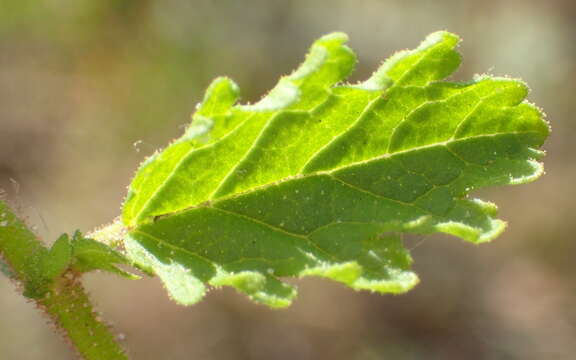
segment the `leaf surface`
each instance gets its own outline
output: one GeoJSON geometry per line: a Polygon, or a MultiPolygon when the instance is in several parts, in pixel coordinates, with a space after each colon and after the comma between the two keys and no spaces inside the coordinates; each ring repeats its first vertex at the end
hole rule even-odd
{"type": "Polygon", "coordinates": [[[438,232],[455,235],[474,244],[491,240],[504,229],[504,222],[496,218],[496,206],[467,196],[473,190],[487,186],[526,183],[542,174],[540,147],[550,132],[538,109],[525,101],[527,86],[518,80],[483,76],[466,83],[444,81],[459,67],[458,37],[445,31],[431,34],[417,49],[394,54],[366,81],[353,85],[343,83],[356,63],[355,54],[346,46],[347,36],[337,32],[315,41],[304,63],[292,74],[282,78],[274,89],[257,104],[238,105],[238,87],[226,77],[214,80],[185,134],[162,151],[148,158],[141,166],[130,186],[121,217],[129,232],[125,244],[130,260],[160,276],[172,297],[182,304],[193,304],[203,296],[207,286],[232,286],[256,301],[275,307],[288,306],[296,294],[294,287],[282,281],[281,277],[323,276],[355,288],[385,293],[401,293],[416,285],[417,277],[410,269],[411,259],[398,234],[405,232],[424,234],[438,232]]]}

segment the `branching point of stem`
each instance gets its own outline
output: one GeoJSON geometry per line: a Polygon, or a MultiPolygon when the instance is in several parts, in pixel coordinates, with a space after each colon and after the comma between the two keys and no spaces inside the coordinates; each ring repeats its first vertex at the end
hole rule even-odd
{"type": "Polygon", "coordinates": [[[48,255],[48,250],[22,220],[17,217],[4,201],[0,200],[0,254],[5,260],[14,279],[23,291],[23,295],[36,302],[37,306],[44,310],[53,322],[69,340],[79,354],[86,360],[127,360],[126,355],[108,326],[103,323],[99,316],[94,310],[85,291],[80,282],[80,274],[70,269],[55,279],[47,283],[42,273],[42,264],[48,255]]]}

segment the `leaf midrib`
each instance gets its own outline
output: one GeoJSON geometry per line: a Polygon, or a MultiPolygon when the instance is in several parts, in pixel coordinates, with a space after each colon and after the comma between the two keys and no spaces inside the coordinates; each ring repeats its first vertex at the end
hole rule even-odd
{"type": "MultiPolygon", "coordinates": [[[[176,211],[155,216],[152,220],[140,223],[133,227],[128,226],[128,231],[133,231],[140,226],[157,221],[165,217],[174,216],[197,209],[204,208],[212,208],[217,209],[216,205],[223,202],[236,198],[248,195],[259,191],[263,191],[273,186],[277,186],[290,181],[321,175],[328,175],[332,177],[337,178],[334,174],[339,171],[369,164],[369,163],[409,153],[436,147],[446,147],[452,154],[453,152],[448,146],[462,142],[472,140],[502,136],[507,135],[526,135],[530,134],[541,135],[539,131],[515,131],[511,132],[503,132],[477,135],[458,139],[449,139],[445,141],[420,146],[392,153],[385,154],[369,159],[347,164],[330,170],[325,170],[307,174],[301,174],[287,177],[281,180],[255,187],[249,190],[224,196],[218,199],[211,201],[204,201],[198,204],[176,211]]],[[[375,194],[380,197],[406,205],[415,206],[410,202],[405,202],[375,194]]],[[[458,158],[469,164],[475,164],[459,156],[458,158]]]]}

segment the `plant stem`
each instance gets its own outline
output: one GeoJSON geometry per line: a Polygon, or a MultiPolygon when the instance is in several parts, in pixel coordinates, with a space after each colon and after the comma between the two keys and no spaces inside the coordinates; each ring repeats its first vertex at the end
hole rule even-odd
{"type": "Polygon", "coordinates": [[[0,199],[0,253],[6,261],[15,280],[22,285],[23,295],[35,301],[39,308],[43,309],[53,322],[70,341],[80,355],[87,360],[126,360],[127,357],[114,335],[95,312],[79,280],[79,275],[70,270],[49,284],[47,288],[43,291],[42,263],[48,254],[48,250],[30,229],[14,213],[4,202],[0,199]]]}

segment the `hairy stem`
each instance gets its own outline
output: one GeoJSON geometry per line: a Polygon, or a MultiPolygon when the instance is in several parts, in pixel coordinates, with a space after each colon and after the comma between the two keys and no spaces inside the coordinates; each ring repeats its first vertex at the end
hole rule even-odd
{"type": "Polygon", "coordinates": [[[39,308],[43,309],[53,322],[70,341],[81,356],[87,360],[123,360],[128,359],[123,350],[117,342],[114,335],[95,312],[79,280],[79,275],[70,270],[58,278],[47,283],[42,273],[42,264],[49,251],[30,229],[14,213],[4,202],[0,199],[0,253],[7,263],[12,278],[20,284],[23,291],[23,295],[36,302],[39,308]]]}

